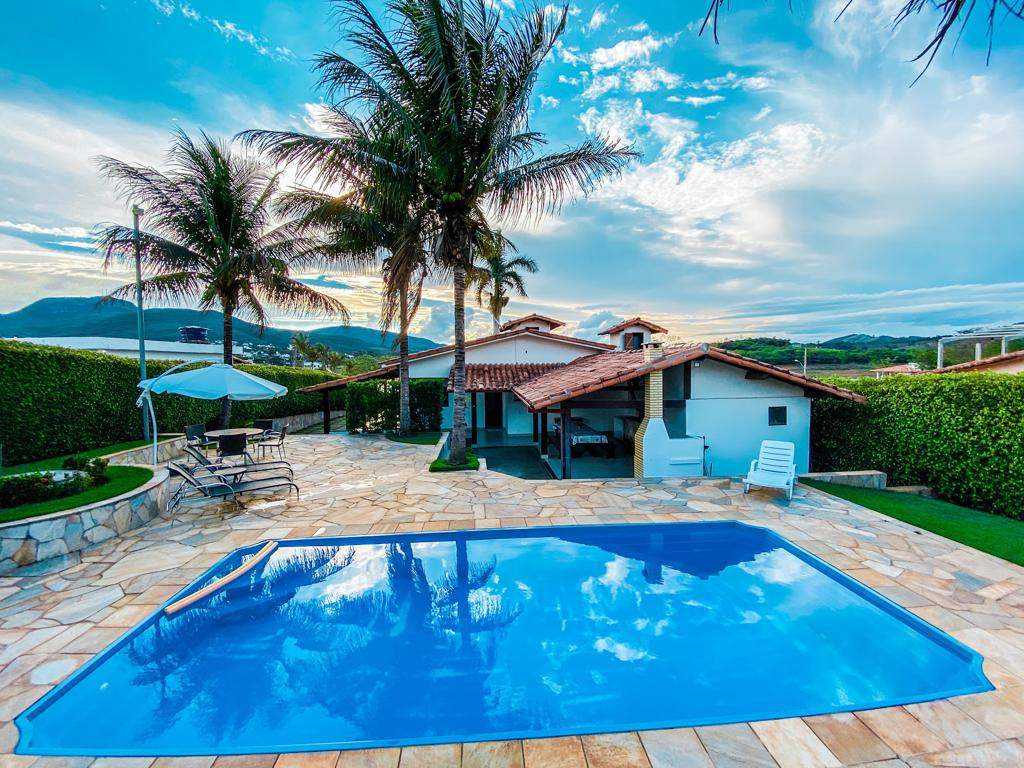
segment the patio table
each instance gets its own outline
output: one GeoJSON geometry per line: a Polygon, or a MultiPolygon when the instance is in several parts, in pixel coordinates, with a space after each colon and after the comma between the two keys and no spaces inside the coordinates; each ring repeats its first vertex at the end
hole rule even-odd
{"type": "Polygon", "coordinates": [[[244,435],[248,438],[254,437],[263,434],[265,430],[253,427],[244,427],[240,428],[233,428],[213,430],[205,432],[205,436],[213,438],[217,438],[227,436],[244,435]]]}

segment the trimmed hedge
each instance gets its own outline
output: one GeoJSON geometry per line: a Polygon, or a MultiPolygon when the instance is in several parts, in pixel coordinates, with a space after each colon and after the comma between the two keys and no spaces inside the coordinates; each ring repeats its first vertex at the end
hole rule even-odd
{"type": "Polygon", "coordinates": [[[924,484],[933,488],[939,496],[957,504],[1017,518],[1024,517],[1024,376],[975,373],[886,377],[882,380],[831,378],[825,380],[867,396],[866,405],[830,398],[815,399],[813,406],[811,453],[814,471],[874,469],[887,472],[890,485],[924,484]]]}
{"type": "MultiPolygon", "coordinates": [[[[381,432],[394,430],[398,427],[399,409],[399,383],[395,380],[370,380],[351,384],[345,387],[345,403],[346,425],[349,432],[381,432]]],[[[413,432],[435,432],[440,429],[442,408],[447,397],[446,379],[416,379],[410,381],[410,397],[411,427],[413,432]]]]}
{"type": "MultiPolygon", "coordinates": [[[[137,361],[104,354],[0,340],[0,440],[3,444],[3,464],[15,464],[142,438],[140,409],[135,405],[138,394],[139,367],[137,361]]],[[[308,369],[266,365],[240,365],[240,369],[289,387],[288,395],[271,400],[232,403],[232,425],[244,424],[255,418],[273,418],[319,411],[323,405],[319,394],[298,394],[295,389],[335,378],[334,374],[308,369]]],[[[180,432],[186,424],[213,424],[219,413],[219,403],[171,395],[157,395],[153,397],[160,432],[180,432]]],[[[147,363],[147,374],[154,377],[174,365],[175,361],[154,360],[147,363]]],[[[332,407],[341,407],[341,394],[332,395],[332,407]]]]}

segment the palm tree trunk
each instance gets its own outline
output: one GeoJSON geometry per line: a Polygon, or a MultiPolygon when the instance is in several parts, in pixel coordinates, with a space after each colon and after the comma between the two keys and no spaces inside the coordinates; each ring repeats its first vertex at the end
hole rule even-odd
{"type": "MultiPolygon", "coordinates": [[[[233,365],[233,308],[225,306],[223,309],[223,359],[226,364],[233,365]]],[[[230,399],[225,397],[221,401],[219,424],[221,428],[227,428],[230,422],[231,408],[231,403],[230,399]]]]}
{"type": "Polygon", "coordinates": [[[400,333],[398,341],[399,349],[399,382],[400,392],[399,435],[407,435],[411,430],[410,386],[409,375],[409,350],[408,331],[409,323],[408,294],[403,285],[400,301],[400,333]]]}
{"type": "Polygon", "coordinates": [[[492,315],[492,330],[494,334],[498,334],[500,331],[501,321],[500,317],[500,313],[496,313],[492,315]]]}
{"type": "Polygon", "coordinates": [[[467,441],[465,348],[465,304],[466,272],[463,267],[457,267],[454,271],[454,355],[452,371],[453,375],[453,411],[449,461],[453,464],[465,464],[467,441]]]}

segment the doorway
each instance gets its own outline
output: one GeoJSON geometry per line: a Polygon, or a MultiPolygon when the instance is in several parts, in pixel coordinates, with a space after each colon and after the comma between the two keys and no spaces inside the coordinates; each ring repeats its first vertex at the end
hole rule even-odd
{"type": "Polygon", "coordinates": [[[501,392],[484,392],[484,425],[486,429],[501,429],[503,426],[503,398],[501,392]]]}

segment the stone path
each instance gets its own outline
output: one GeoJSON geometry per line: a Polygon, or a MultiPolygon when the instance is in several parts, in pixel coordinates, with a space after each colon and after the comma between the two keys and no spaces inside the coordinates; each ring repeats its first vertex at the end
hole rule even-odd
{"type": "Polygon", "coordinates": [[[370,438],[335,436],[293,436],[289,452],[304,492],[300,501],[281,497],[253,499],[242,509],[226,504],[187,508],[77,555],[31,566],[0,578],[0,766],[7,768],[199,768],[243,766],[275,768],[514,768],[729,768],[737,766],[807,767],[852,765],[898,768],[928,766],[1024,766],[1024,569],[803,487],[789,506],[765,491],[746,495],[727,481],[640,483],[629,481],[528,482],[491,473],[430,475],[422,471],[433,449],[370,438]],[[155,607],[230,550],[267,538],[606,522],[694,521],[706,519],[739,519],[772,528],[981,652],[996,691],[934,702],[863,712],[699,728],[368,751],[232,757],[114,759],[25,757],[10,754],[18,738],[12,719],[46,691],[153,611],[155,607]]]}

